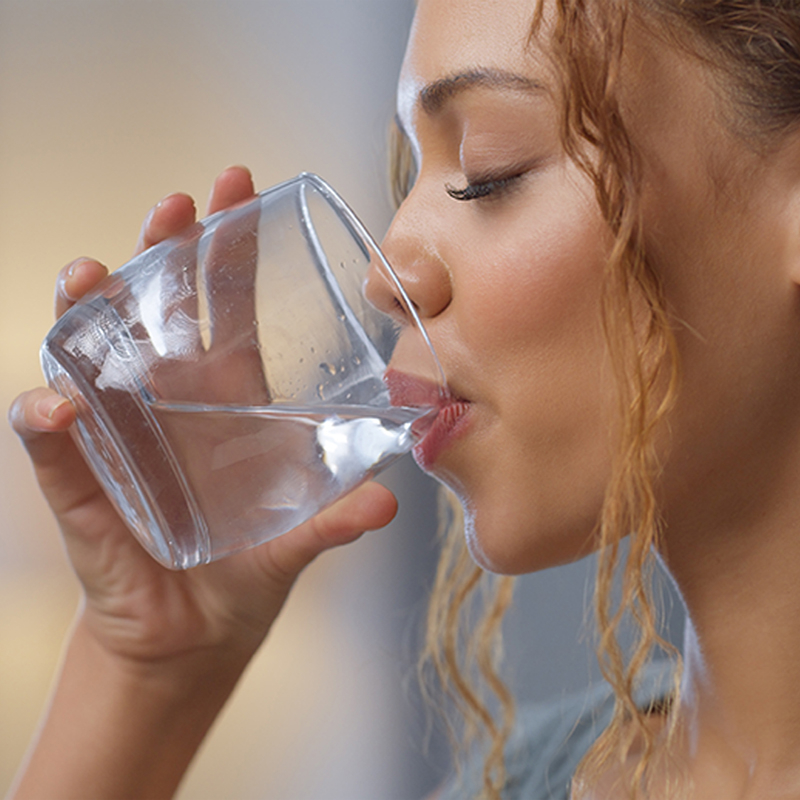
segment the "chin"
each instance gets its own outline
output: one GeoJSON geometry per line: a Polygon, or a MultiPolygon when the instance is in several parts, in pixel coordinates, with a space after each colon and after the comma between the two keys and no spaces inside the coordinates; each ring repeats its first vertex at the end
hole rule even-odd
{"type": "Polygon", "coordinates": [[[474,562],[483,569],[494,574],[512,576],[536,572],[577,561],[589,555],[595,548],[596,520],[589,524],[561,525],[556,528],[544,528],[535,524],[515,524],[507,519],[492,524],[487,522],[468,504],[462,502],[464,509],[464,532],[467,548],[474,562]]]}

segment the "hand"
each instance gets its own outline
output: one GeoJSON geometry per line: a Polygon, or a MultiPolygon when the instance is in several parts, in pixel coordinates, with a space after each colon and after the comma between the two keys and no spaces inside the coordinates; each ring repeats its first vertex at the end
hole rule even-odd
{"type": "MultiPolygon", "coordinates": [[[[106,652],[129,663],[166,665],[169,661],[188,671],[196,657],[203,659],[204,670],[217,653],[222,662],[245,661],[252,655],[279,611],[298,573],[322,550],[356,540],[362,531],[387,525],[396,511],[396,501],[384,487],[369,483],[292,532],[252,550],[185,572],[168,571],[153,561],[137,543],[106,497],[66,432],[76,417],[72,405],[47,389],[37,389],[20,396],[11,408],[11,421],[31,456],[40,485],[60,524],[69,557],[86,593],[80,624],[106,652]]],[[[196,215],[190,197],[178,194],[167,197],[149,213],[142,227],[136,253],[192,225],[196,215]]],[[[105,267],[89,259],[78,259],[58,275],[55,313],[59,316],[106,275],[105,267]]],[[[242,168],[229,168],[217,178],[207,207],[210,214],[254,195],[250,174],[242,168]]]]}

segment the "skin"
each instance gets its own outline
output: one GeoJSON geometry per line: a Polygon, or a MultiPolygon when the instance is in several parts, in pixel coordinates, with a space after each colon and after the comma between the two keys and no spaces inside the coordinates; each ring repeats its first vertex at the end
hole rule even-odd
{"type": "MultiPolygon", "coordinates": [[[[664,556],[689,609],[684,695],[674,764],[691,779],[691,797],[800,797],[800,636],[795,625],[800,598],[800,539],[794,532],[800,513],[800,308],[800,136],[789,135],[760,149],[734,135],[724,121],[730,117],[711,76],[700,63],[639,23],[632,25],[621,78],[623,113],[643,163],[646,246],[672,312],[683,368],[681,393],[659,443],[664,470],[657,487],[666,525],[664,556]]],[[[469,405],[427,469],[458,491],[468,509],[468,541],[475,560],[495,572],[522,573],[573,560],[588,552],[608,479],[616,421],[613,383],[600,321],[600,294],[609,238],[587,181],[562,153],[546,58],[526,45],[529,0],[421,0],[400,79],[398,113],[417,155],[419,176],[384,241],[384,249],[421,313],[456,397],[469,405]],[[456,200],[446,189],[470,185],[487,194],[471,201],[456,200]]],[[[59,522],[86,593],[48,718],[16,796],[63,796],[169,796],[205,732],[272,622],[299,570],[319,552],[390,520],[395,502],[381,487],[367,486],[307,525],[256,550],[183,574],[165,573],[140,552],[105,501],[64,433],[75,412],[44,389],[17,400],[11,414],[59,522]],[[100,759],[88,744],[101,736],[106,749],[100,759]],[[75,729],[78,707],[87,723],[75,729]],[[165,743],[151,735],[163,727],[165,743]]],[[[147,247],[195,218],[189,198],[173,194],[148,216],[138,247],[147,247]]],[[[80,260],[58,278],[57,313],[61,313],[104,274],[97,262],[80,260]]],[[[209,208],[215,210],[253,194],[249,173],[235,167],[218,178],[209,208]]],[[[620,797],[615,771],[595,791],[596,798],[620,797]]]]}

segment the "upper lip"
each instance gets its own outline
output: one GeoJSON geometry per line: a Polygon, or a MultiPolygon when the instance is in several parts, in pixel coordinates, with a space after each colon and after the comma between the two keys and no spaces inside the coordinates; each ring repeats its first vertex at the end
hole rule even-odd
{"type": "Polygon", "coordinates": [[[384,375],[384,380],[388,388],[392,405],[410,407],[429,407],[440,410],[454,404],[469,402],[455,395],[450,388],[441,386],[431,380],[392,369],[388,369],[384,375]]]}

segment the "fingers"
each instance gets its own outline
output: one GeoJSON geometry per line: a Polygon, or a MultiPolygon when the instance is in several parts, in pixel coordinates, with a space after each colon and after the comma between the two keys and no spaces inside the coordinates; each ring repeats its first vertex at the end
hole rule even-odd
{"type": "Polygon", "coordinates": [[[364,531],[380,528],[391,522],[397,511],[397,501],[391,491],[378,483],[366,483],[290,533],[273,540],[264,545],[263,552],[267,560],[265,567],[271,578],[279,583],[289,584],[318,555],[325,550],[352,542],[359,538],[364,531]]]}
{"type": "Polygon", "coordinates": [[[71,403],[65,398],[46,388],[38,388],[20,395],[11,406],[8,417],[13,429],[26,442],[37,438],[39,434],[64,431],[75,421],[75,410],[71,403]]]}
{"type": "Polygon", "coordinates": [[[54,306],[57,319],[78,300],[104,278],[108,273],[107,267],[94,260],[87,258],[79,258],[67,265],[60,271],[56,282],[54,306]]]}
{"type": "Polygon", "coordinates": [[[196,218],[196,210],[194,201],[188,194],[176,193],[167,196],[151,209],[145,219],[133,255],[137,255],[152,246],[168,238],[177,234],[194,223],[196,218]]]}
{"type": "MultiPolygon", "coordinates": [[[[197,213],[193,199],[187,194],[178,193],[169,195],[152,208],[142,224],[134,255],[177,234],[194,223],[197,213]]],[[[208,213],[211,214],[255,195],[253,180],[249,170],[244,167],[229,167],[216,178],[208,203],[208,213]]]]}
{"type": "MultiPolygon", "coordinates": [[[[167,196],[151,209],[143,223],[135,249],[134,255],[180,232],[194,223],[196,219],[196,210],[194,201],[188,194],[176,193],[167,196]]],[[[107,268],[95,260],[87,258],[79,258],[64,267],[58,276],[55,295],[55,313],[58,318],[109,273],[107,268]]],[[[255,196],[252,175],[245,167],[233,166],[223,171],[216,179],[209,198],[208,214],[255,196]]]]}
{"type": "MultiPolygon", "coordinates": [[[[167,196],[150,211],[143,223],[135,251],[137,255],[146,249],[180,232],[194,223],[196,218],[196,208],[193,200],[188,194],[176,193],[167,196]]],[[[211,214],[255,195],[252,176],[246,167],[234,166],[226,169],[216,179],[210,194],[207,213],[211,214]]]]}
{"type": "Polygon", "coordinates": [[[83,499],[100,491],[88,467],[72,441],[67,429],[75,420],[75,409],[69,401],[46,388],[38,388],[20,395],[11,406],[8,417],[13,429],[20,437],[29,454],[42,489],[57,516],[83,499]]]}
{"type": "MultiPolygon", "coordinates": [[[[165,198],[151,210],[144,221],[136,247],[136,254],[170,236],[175,235],[195,221],[195,207],[192,198],[184,194],[173,194],[165,198]]],[[[108,274],[108,269],[95,260],[87,258],[79,258],[69,264],[60,271],[56,284],[55,299],[55,313],[58,318],[108,274]]]]}
{"type": "Polygon", "coordinates": [[[214,182],[208,201],[207,213],[212,214],[220,210],[255,196],[254,184],[251,173],[245,166],[232,166],[223,171],[214,182]]]}
{"type": "MultiPolygon", "coordinates": [[[[194,201],[188,194],[176,193],[164,198],[150,211],[144,221],[135,250],[135,255],[152,246],[180,232],[194,223],[196,219],[196,209],[194,201]]],[[[212,188],[209,199],[207,213],[211,214],[255,195],[252,176],[246,167],[234,166],[226,169],[217,177],[212,188]]]]}

